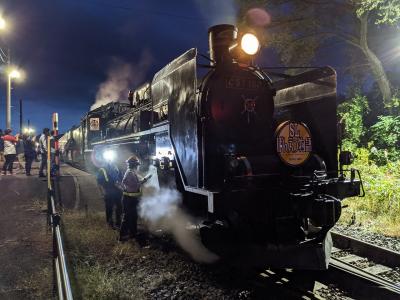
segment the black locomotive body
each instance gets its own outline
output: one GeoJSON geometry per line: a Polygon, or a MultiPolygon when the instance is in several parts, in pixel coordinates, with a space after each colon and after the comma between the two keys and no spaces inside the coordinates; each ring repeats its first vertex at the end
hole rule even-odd
{"type": "Polygon", "coordinates": [[[60,150],[63,161],[92,170],[95,166],[91,164],[91,158],[93,150],[93,143],[104,140],[109,129],[107,126],[109,120],[126,113],[131,108],[127,103],[112,102],[88,112],[81,120],[79,126],[74,126],[59,139],[60,150]]]}
{"type": "Polygon", "coordinates": [[[336,72],[328,67],[315,69],[298,75],[274,81],[260,69],[250,65],[237,62],[229,55],[229,48],[235,40],[235,27],[222,24],[210,29],[210,49],[212,62],[204,76],[198,74],[203,70],[196,49],[191,49],[170,63],[157,73],[151,82],[144,85],[133,93],[130,108],[122,114],[106,122],[100,130],[100,140],[93,140],[83,144],[83,148],[100,152],[111,147],[118,151],[121,164],[131,152],[139,155],[147,168],[151,165],[156,168],[160,185],[167,185],[178,189],[184,196],[183,204],[186,209],[203,217],[200,233],[204,244],[221,256],[232,256],[245,263],[265,263],[271,266],[316,269],[326,268],[330,253],[330,238],[329,231],[339,219],[341,210],[341,199],[360,194],[360,181],[351,170],[348,180],[343,171],[339,172],[336,106],[336,72]]]}

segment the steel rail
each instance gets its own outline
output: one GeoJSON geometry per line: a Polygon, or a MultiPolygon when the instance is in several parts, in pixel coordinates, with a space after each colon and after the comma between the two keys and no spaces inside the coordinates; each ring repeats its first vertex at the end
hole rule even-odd
{"type": "Polygon", "coordinates": [[[396,267],[400,266],[400,253],[389,249],[385,248],[351,237],[335,232],[331,232],[331,234],[334,246],[340,249],[344,249],[349,248],[356,254],[367,257],[371,259],[375,262],[386,265],[392,267],[396,267]]]}
{"type": "MultiPolygon", "coordinates": [[[[330,262],[328,271],[323,275],[325,280],[335,281],[351,290],[355,293],[373,299],[400,299],[400,285],[371,272],[356,266],[340,258],[332,258],[330,262]]],[[[356,255],[360,255],[360,259],[364,257],[369,259],[376,263],[391,267],[396,267],[400,265],[400,253],[394,251],[335,232],[331,232],[334,246],[341,250],[350,249],[356,255]]]]}
{"type": "Polygon", "coordinates": [[[330,268],[332,268],[336,271],[338,271],[342,274],[351,275],[347,278],[349,279],[349,284],[353,283],[354,279],[359,280],[370,287],[377,286],[376,292],[385,294],[388,298],[399,299],[400,295],[400,286],[390,281],[359,268],[335,258],[331,258],[330,264],[330,268]]]}

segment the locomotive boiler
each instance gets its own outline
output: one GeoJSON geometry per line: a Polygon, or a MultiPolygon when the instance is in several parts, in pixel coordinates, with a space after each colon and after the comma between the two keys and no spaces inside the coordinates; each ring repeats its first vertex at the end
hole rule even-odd
{"type": "Polygon", "coordinates": [[[330,67],[312,68],[306,72],[291,76],[269,72],[252,64],[252,59],[259,49],[255,35],[239,33],[235,26],[223,24],[209,28],[210,63],[205,65],[196,49],[191,49],[171,62],[153,76],[152,80],[131,93],[129,108],[114,118],[102,119],[97,141],[88,139],[82,146],[98,152],[111,148],[123,154],[119,155],[122,162],[130,152],[137,154],[144,162],[145,168],[151,165],[157,168],[159,184],[171,186],[182,192],[184,209],[202,217],[200,231],[202,243],[222,257],[233,257],[238,261],[248,264],[267,264],[273,267],[324,269],[328,265],[331,243],[329,231],[339,219],[341,212],[341,202],[344,198],[360,195],[361,179],[356,169],[345,171],[343,166],[351,163],[351,153],[339,151],[336,93],[336,72],[330,67]]]}

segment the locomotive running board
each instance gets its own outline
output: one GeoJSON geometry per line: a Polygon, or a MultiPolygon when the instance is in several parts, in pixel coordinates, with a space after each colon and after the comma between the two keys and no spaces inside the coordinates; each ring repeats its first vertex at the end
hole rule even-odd
{"type": "Polygon", "coordinates": [[[188,186],[184,186],[185,191],[206,196],[208,200],[208,212],[210,213],[214,213],[214,195],[218,194],[218,192],[215,192],[198,188],[196,188],[188,186]]]}

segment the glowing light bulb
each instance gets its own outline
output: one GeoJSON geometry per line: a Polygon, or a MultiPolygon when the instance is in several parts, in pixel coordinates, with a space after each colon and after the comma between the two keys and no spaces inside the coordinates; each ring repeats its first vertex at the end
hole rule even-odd
{"type": "Polygon", "coordinates": [[[249,55],[253,55],[257,53],[259,51],[260,47],[260,43],[258,39],[255,35],[250,33],[245,33],[247,34],[244,34],[241,40],[241,47],[244,52],[249,55]]]}

